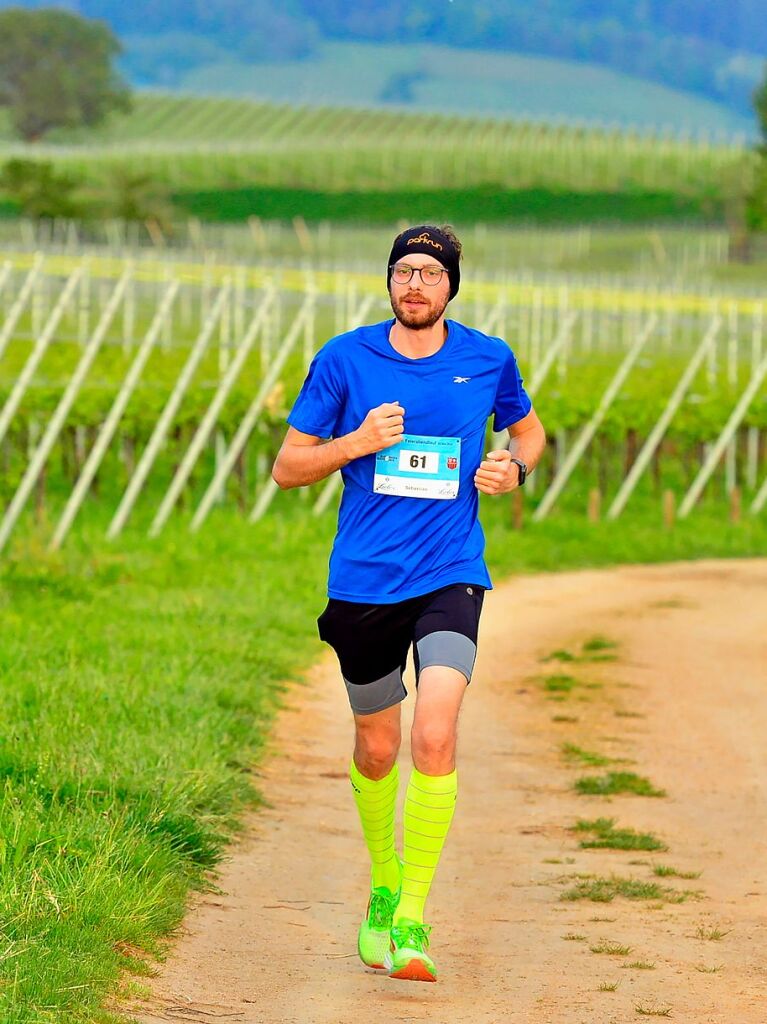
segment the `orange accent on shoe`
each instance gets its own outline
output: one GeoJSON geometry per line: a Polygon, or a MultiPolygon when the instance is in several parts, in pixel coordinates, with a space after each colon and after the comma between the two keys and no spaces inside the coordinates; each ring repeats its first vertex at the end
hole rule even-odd
{"type": "Polygon", "coordinates": [[[395,979],[428,982],[436,982],[436,977],[430,973],[422,961],[417,958],[412,958],[406,965],[394,972],[390,973],[389,977],[395,979]]]}

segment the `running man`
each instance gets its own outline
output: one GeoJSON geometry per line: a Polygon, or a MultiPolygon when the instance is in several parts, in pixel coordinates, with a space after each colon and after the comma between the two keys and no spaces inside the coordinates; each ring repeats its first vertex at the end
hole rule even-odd
{"type": "Polygon", "coordinates": [[[355,743],[350,769],[351,783],[372,865],[370,897],[358,938],[359,955],[367,966],[387,969],[391,978],[436,982],[436,967],[428,951],[430,926],[424,923],[424,906],[452,817],[457,796],[456,741],[459,710],[473,670],[484,591],[492,586],[483,557],[485,539],[478,518],[478,494],[503,495],[522,485],[545,449],[545,433],[525,391],[514,354],[504,341],[445,318],[446,306],[459,291],[461,244],[450,226],[419,225],[396,236],[387,264],[387,285],[394,318],[333,337],[317,352],[288,419],[289,428],[272,472],[281,489],[312,484],[341,469],[344,487],[329,568],[328,603],[318,620],[319,634],[336,651],[354,719],[355,743]],[[413,764],[405,796],[403,858],[395,849],[395,824],[404,670],[412,644],[417,690],[411,738],[413,764]],[[483,455],[488,417],[493,413],[495,431],[509,430],[510,445],[483,455]]]}

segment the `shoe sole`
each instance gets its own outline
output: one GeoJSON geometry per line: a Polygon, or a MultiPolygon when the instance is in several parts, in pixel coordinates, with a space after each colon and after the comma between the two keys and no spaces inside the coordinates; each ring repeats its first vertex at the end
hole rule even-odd
{"type": "Polygon", "coordinates": [[[389,977],[398,980],[405,980],[427,982],[436,982],[436,977],[431,973],[423,962],[417,958],[413,958],[406,964],[397,970],[390,972],[389,977]]]}

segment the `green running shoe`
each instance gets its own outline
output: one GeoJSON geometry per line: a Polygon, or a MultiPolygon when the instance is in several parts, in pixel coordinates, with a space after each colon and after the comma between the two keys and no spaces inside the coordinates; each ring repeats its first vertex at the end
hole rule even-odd
{"type": "MultiPolygon", "coordinates": [[[[367,908],[366,918],[360,926],[358,936],[358,953],[363,963],[372,968],[385,969],[384,959],[390,944],[390,931],[393,919],[400,897],[401,881],[400,886],[394,894],[388,887],[382,886],[372,888],[367,908]]],[[[400,879],[402,874],[402,861],[398,858],[400,869],[400,879]]]]}
{"type": "Polygon", "coordinates": [[[437,976],[435,964],[426,951],[429,945],[429,934],[432,927],[403,917],[397,924],[392,926],[390,948],[385,957],[385,963],[391,978],[417,981],[436,982],[437,976]]]}

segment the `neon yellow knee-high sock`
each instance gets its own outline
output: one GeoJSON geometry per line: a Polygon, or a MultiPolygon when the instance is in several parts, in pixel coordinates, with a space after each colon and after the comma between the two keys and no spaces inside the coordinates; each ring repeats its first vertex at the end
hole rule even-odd
{"type": "Polygon", "coordinates": [[[453,815],[457,793],[457,771],[443,776],[427,776],[413,768],[406,793],[404,813],[404,871],[401,897],[395,916],[395,923],[405,917],[422,923],[425,903],[442,849],[453,815]]]}
{"type": "Polygon", "coordinates": [[[398,767],[396,763],[387,776],[380,780],[372,780],[362,775],[352,759],[350,770],[350,776],[366,844],[372,861],[372,886],[387,886],[393,893],[400,887],[400,866],[395,850],[394,821],[399,780],[398,767]]]}

